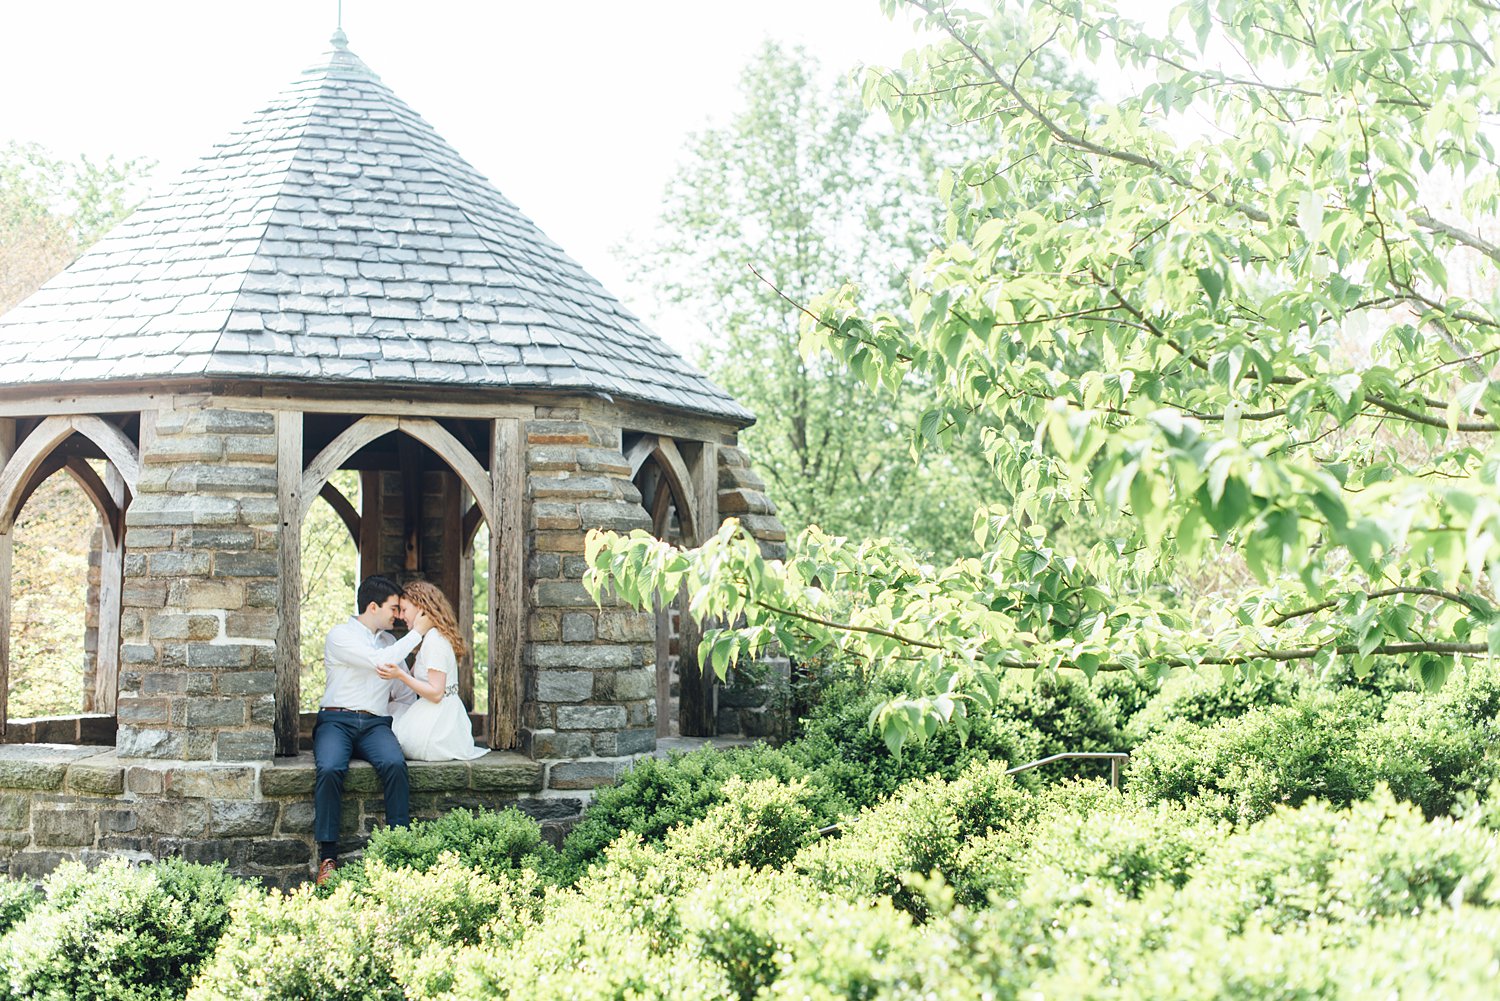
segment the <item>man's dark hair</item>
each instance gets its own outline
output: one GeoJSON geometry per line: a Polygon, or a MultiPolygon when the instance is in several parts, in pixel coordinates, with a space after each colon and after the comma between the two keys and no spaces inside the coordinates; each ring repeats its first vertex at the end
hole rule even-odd
{"type": "Polygon", "coordinates": [[[356,615],[363,614],[372,603],[380,607],[392,596],[402,595],[402,589],[388,577],[381,575],[375,575],[365,579],[358,588],[356,599],[356,615]]]}

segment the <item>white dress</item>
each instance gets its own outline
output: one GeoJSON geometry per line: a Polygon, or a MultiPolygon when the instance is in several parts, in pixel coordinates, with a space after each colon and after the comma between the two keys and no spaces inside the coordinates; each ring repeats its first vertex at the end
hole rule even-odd
{"type": "Polygon", "coordinates": [[[468,715],[457,693],[457,662],[452,646],[436,629],[428,629],[418,653],[411,673],[419,680],[426,681],[428,670],[441,671],[446,677],[447,688],[441,702],[434,702],[424,697],[420,698],[394,720],[391,728],[408,760],[471,760],[486,753],[486,749],[475,745],[468,715]]]}

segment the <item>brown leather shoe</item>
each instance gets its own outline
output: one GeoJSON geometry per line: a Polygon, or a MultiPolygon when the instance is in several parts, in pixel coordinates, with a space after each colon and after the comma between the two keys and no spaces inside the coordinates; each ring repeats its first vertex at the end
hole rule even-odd
{"type": "Polygon", "coordinates": [[[330,879],[338,867],[337,861],[333,859],[325,859],[320,862],[318,872],[316,879],[316,885],[321,886],[330,879]]]}

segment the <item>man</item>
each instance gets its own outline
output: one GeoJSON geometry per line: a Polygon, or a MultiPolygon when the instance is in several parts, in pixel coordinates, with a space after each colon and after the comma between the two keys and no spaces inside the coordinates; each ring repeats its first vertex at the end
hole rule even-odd
{"type": "Polygon", "coordinates": [[[319,844],[318,884],[325,882],[337,867],[342,794],[351,756],[369,761],[382,781],[387,826],[404,827],[410,823],[408,777],[403,753],[391,730],[392,717],[387,715],[392,683],[377,674],[378,666],[400,664],[420,643],[427,624],[423,615],[416,615],[405,638],[383,646],[382,633],[392,627],[399,610],[401,589],[385,576],[373,576],[360,583],[356,598],[357,614],[331,630],[324,644],[327,682],[313,734],[315,765],[315,836],[319,844]]]}

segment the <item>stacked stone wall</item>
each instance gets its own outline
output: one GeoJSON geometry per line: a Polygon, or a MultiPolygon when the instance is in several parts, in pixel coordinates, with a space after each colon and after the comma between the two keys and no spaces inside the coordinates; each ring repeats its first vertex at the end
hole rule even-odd
{"type": "Polygon", "coordinates": [[[272,413],[209,409],[152,411],[142,415],[140,483],[128,510],[121,625],[122,659],[118,707],[117,749],[120,756],[233,762],[269,759],[273,753],[279,516],[277,498],[275,422],[272,413]]]}
{"type": "MultiPolygon", "coordinates": [[[[733,670],[717,695],[717,732],[721,735],[737,734],[752,737],[777,737],[785,735],[787,720],[783,703],[789,687],[790,662],[773,650],[762,654],[755,663],[744,669],[733,670]]],[[[719,449],[718,484],[718,504],[721,518],[735,518],[758,543],[765,559],[784,559],[787,553],[786,532],[776,515],[776,507],[765,492],[765,483],[752,468],[747,454],[738,447],[724,446],[719,449]]]]}
{"type": "MultiPolygon", "coordinates": [[[[0,747],[0,871],[13,877],[38,879],[69,858],[89,863],[113,855],[144,861],[177,855],[198,862],[226,862],[234,874],[260,878],[271,886],[290,887],[308,880],[317,850],[312,836],[314,768],[311,756],[231,765],[213,763],[126,758],[95,748],[46,748],[0,747]]],[[[515,754],[493,753],[475,762],[410,763],[412,816],[428,820],[456,807],[500,809],[513,805],[537,819],[555,840],[560,834],[559,822],[577,815],[581,801],[539,797],[543,768],[515,754]]],[[[354,762],[346,782],[340,847],[345,853],[363,848],[373,830],[385,822],[379,779],[367,762],[354,762]]]]}
{"type": "Polygon", "coordinates": [[[526,577],[528,610],[523,661],[527,682],[523,712],[522,748],[528,755],[547,764],[547,786],[554,790],[587,790],[613,781],[634,756],[655,749],[654,617],[606,599],[601,609],[584,587],[584,538],[591,527],[622,531],[650,527],[622,453],[619,427],[582,420],[573,408],[538,408],[537,419],[526,423],[527,542],[526,577]]]}

